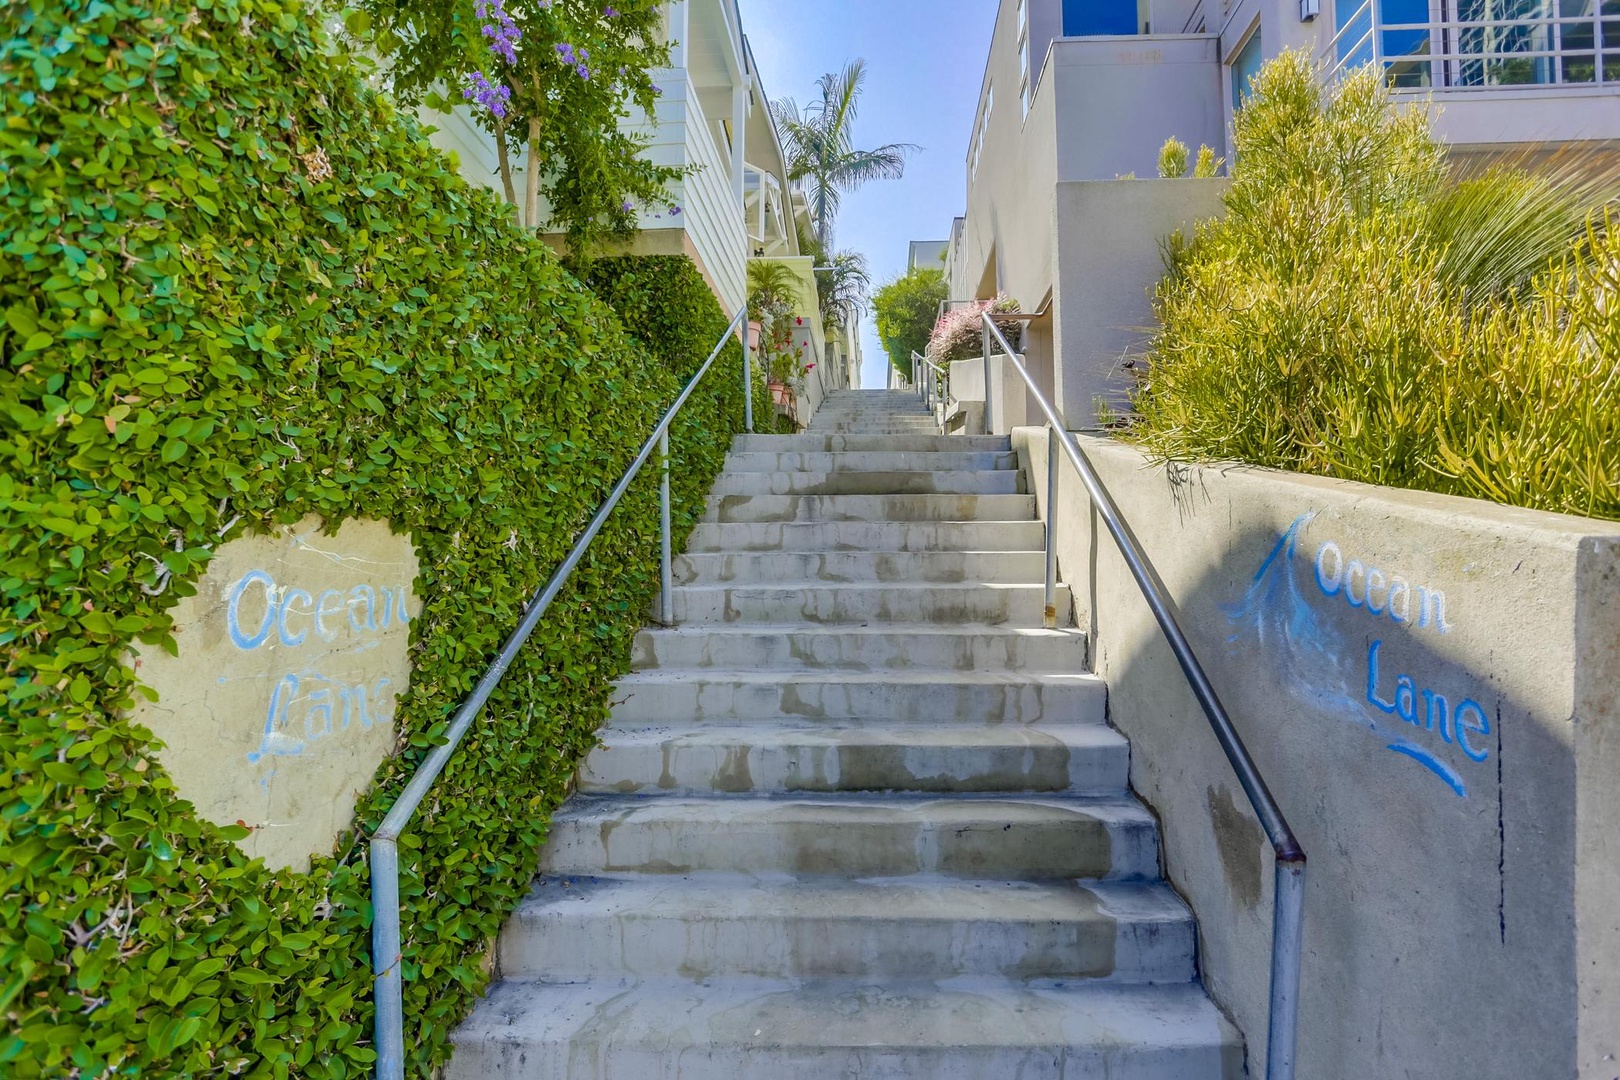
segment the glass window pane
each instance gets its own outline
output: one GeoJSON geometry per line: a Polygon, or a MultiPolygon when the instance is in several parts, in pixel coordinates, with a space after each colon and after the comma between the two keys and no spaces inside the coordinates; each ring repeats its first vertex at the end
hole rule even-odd
{"type": "Polygon", "coordinates": [[[1231,65],[1233,104],[1234,110],[1240,107],[1251,92],[1250,79],[1259,72],[1263,58],[1260,32],[1257,28],[1234,58],[1231,65]]]}
{"type": "Polygon", "coordinates": [[[1063,0],[1063,33],[1068,36],[1130,35],[1138,33],[1137,22],[1138,0],[1063,0]]]}

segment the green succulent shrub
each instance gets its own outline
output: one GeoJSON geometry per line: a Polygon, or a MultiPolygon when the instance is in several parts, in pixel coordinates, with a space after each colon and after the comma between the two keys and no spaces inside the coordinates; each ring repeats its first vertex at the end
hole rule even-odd
{"type": "Polygon", "coordinates": [[[1289,52],[1266,66],[1235,122],[1235,164],[1224,217],[1170,243],[1170,272],[1156,292],[1159,327],[1123,433],[1160,458],[1234,461],[1597,517],[1620,517],[1620,238],[1609,217],[1620,185],[1598,162],[1573,158],[1537,170],[1503,165],[1462,175],[1455,171],[1418,110],[1395,110],[1376,76],[1364,71],[1325,91],[1305,56],[1289,52]]]}
{"type": "MultiPolygon", "coordinates": [[[[281,0],[6,0],[0,74],[0,616],[0,1073],[8,1077],[365,1076],[373,1066],[368,872],[364,842],[552,570],[728,321],[683,260],[604,263],[596,272],[607,303],[569,276],[493,195],[467,187],[386,98],[372,93],[314,35],[315,17],[281,0]],[[173,648],[169,612],[227,539],[314,512],[328,521],[382,517],[413,536],[421,560],[411,688],[398,702],[399,749],[357,804],[357,828],[306,874],[271,872],[233,845],[245,832],[200,820],[166,775],[152,735],[126,719],[140,688],[125,656],[132,642],[173,648]]],[[[401,844],[407,1032],[412,1073],[425,1075],[446,1056],[446,1037],[485,984],[488,943],[529,886],[549,815],[589,746],[657,585],[657,480],[650,469],[615,515],[463,744],[401,844]]],[[[743,410],[739,346],[731,344],[673,432],[675,516],[680,537],[696,518],[743,410]]]]}
{"type": "Polygon", "coordinates": [[[1172,136],[1160,148],[1158,163],[1158,174],[1160,178],[1180,178],[1185,176],[1188,170],[1190,159],[1190,151],[1186,144],[1172,136]]]}

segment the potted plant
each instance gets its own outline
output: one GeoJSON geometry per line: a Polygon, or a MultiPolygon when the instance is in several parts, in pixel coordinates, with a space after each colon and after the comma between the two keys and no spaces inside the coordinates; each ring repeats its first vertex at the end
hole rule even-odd
{"type": "Polygon", "coordinates": [[[793,382],[799,374],[797,352],[793,344],[793,294],[794,280],[791,272],[783,263],[764,260],[750,263],[748,271],[751,342],[765,372],[773,402],[779,412],[791,413],[794,402],[793,382]]]}

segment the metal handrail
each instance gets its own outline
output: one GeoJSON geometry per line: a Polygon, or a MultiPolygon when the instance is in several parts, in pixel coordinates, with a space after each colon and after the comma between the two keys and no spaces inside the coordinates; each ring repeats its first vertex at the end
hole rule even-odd
{"type": "Polygon", "coordinates": [[[1059,446],[1078,472],[1096,510],[1112,536],[1187,679],[1275,852],[1276,867],[1267,1071],[1268,1080],[1291,1080],[1294,1074],[1299,995],[1303,891],[1306,856],[1244,744],[1180,624],[1173,599],[1094,468],[988,313],[983,316],[988,340],[994,340],[1018,372],[1049,422],[1053,452],[1048,455],[1048,493],[1047,582],[1049,606],[1055,586],[1055,499],[1059,446]]]}
{"type": "MultiPolygon", "coordinates": [[[[668,623],[671,609],[670,463],[668,433],[674,419],[746,317],[746,307],[737,314],[714,349],[645,442],[635,460],[590,521],[567,557],[540,590],[533,596],[522,619],[471,694],[454,715],[443,744],[436,748],[418,769],[369,842],[373,912],[373,967],[378,1080],[404,1080],[402,953],[399,898],[398,839],[523,646],[655,449],[662,450],[661,511],[662,609],[668,623]]],[[[745,401],[752,401],[751,377],[745,365],[745,401]]]]}
{"type": "Polygon", "coordinates": [[[911,356],[914,374],[919,370],[917,366],[919,361],[925,366],[921,369],[923,378],[919,382],[919,391],[925,404],[933,411],[942,401],[939,380],[947,377],[944,369],[913,349],[911,356]]]}

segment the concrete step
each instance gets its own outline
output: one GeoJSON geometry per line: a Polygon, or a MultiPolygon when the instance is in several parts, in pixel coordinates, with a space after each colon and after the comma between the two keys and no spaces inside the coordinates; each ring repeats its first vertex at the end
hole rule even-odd
{"type": "Polygon", "coordinates": [[[919,413],[927,411],[920,396],[913,394],[889,400],[871,401],[834,397],[829,397],[824,400],[818,411],[852,411],[919,413]]]}
{"type": "Polygon", "coordinates": [[[978,470],[974,471],[874,471],[826,473],[804,471],[723,473],[711,489],[711,495],[881,495],[904,494],[1022,494],[1022,475],[1016,470],[978,470]]]}
{"type": "Polygon", "coordinates": [[[564,986],[517,980],[498,985],[454,1036],[455,1049],[445,1080],[854,1080],[1237,1080],[1245,1074],[1241,1038],[1195,985],[1121,986],[1104,983],[1027,984],[1013,980],[985,978],[949,981],[825,980],[803,981],[719,980],[699,985],[687,980],[606,981],[564,986]]]}
{"type": "Polygon", "coordinates": [[[682,669],[777,670],[786,678],[806,669],[867,671],[910,670],[957,671],[1005,670],[1070,673],[1087,670],[1087,643],[1085,634],[1077,630],[1020,629],[985,625],[940,626],[921,623],[913,625],[895,624],[881,627],[793,625],[699,626],[642,630],[634,641],[632,663],[637,670],[668,668],[682,669]]]}
{"type": "Polygon", "coordinates": [[[1031,521],[1036,517],[1034,496],[1024,495],[919,494],[913,495],[710,495],[704,521],[724,523],[812,521],[1031,521]]]}
{"type": "MultiPolygon", "coordinates": [[[[1045,592],[1043,584],[978,584],[872,585],[782,582],[776,585],[691,585],[674,587],[672,601],[677,624],[712,623],[782,623],[845,624],[936,622],[950,624],[989,624],[998,626],[1043,627],[1045,592]]],[[[1055,595],[1059,626],[1071,625],[1072,604],[1067,586],[1059,585],[1055,595]]]]}
{"type": "Polygon", "coordinates": [[[742,472],[783,472],[804,471],[830,473],[861,472],[956,471],[1018,469],[1017,454],[988,452],[868,452],[794,452],[780,453],[754,452],[729,454],[724,467],[726,475],[742,472]]]}
{"type": "Polygon", "coordinates": [[[602,743],[579,769],[578,790],[598,794],[673,793],[698,795],[900,791],[918,793],[1047,793],[1091,796],[1124,795],[1128,783],[1129,747],[1121,734],[1100,723],[1048,724],[939,724],[781,720],[750,723],[675,722],[657,726],[612,725],[601,732],[602,743]]]}
{"type": "Polygon", "coordinates": [[[825,403],[816,411],[816,418],[829,417],[845,419],[850,418],[888,418],[892,417],[913,418],[928,418],[930,413],[919,401],[908,405],[882,406],[874,406],[862,404],[825,403]]]}
{"type": "Polygon", "coordinates": [[[668,877],[542,878],[500,935],[499,954],[503,977],[563,982],[625,978],[684,978],[702,982],[718,977],[936,979],[987,976],[1018,980],[1106,980],[1116,983],[1185,983],[1194,979],[1194,929],[1189,911],[1171,889],[1159,883],[1048,883],[963,881],[949,878],[839,879],[714,874],[671,881],[668,877]]]}
{"type": "Polygon", "coordinates": [[[810,424],[810,431],[836,431],[842,429],[860,429],[864,426],[881,427],[897,430],[939,431],[937,423],[925,414],[912,414],[853,412],[842,414],[818,412],[810,424]]]}
{"type": "Polygon", "coordinates": [[[1044,583],[1045,551],[1005,552],[782,552],[762,553],[713,553],[679,556],[672,563],[676,584],[765,583],[804,581],[866,583],[885,582],[930,583],[1044,583]]]}
{"type": "Polygon", "coordinates": [[[616,684],[611,717],[618,724],[672,723],[688,719],[707,721],[807,719],[990,724],[1105,723],[1106,687],[1094,674],[1033,674],[1017,672],[954,672],[926,671],[861,673],[810,671],[787,674],[769,670],[726,672],[708,669],[689,671],[666,669],[631,673],[616,684]]]}
{"type": "Polygon", "coordinates": [[[1044,550],[1046,528],[1038,521],[1016,522],[807,522],[699,523],[688,538],[687,551],[692,553],[793,551],[798,552],[861,551],[906,552],[947,551],[1021,551],[1044,550]]]}
{"type": "Polygon", "coordinates": [[[857,421],[823,424],[812,424],[809,430],[814,433],[861,435],[895,435],[899,436],[920,434],[926,435],[939,433],[938,425],[925,419],[914,424],[895,421],[887,422],[857,421]]]}
{"type": "Polygon", "coordinates": [[[541,872],[556,875],[636,873],[674,875],[711,871],[749,873],[785,872],[852,877],[896,877],[924,874],[1008,880],[1154,879],[1158,871],[1157,833],[1152,816],[1134,799],[1041,796],[946,798],[825,794],[782,798],[575,796],[556,812],[541,858],[541,872]]]}
{"type": "Polygon", "coordinates": [[[1011,451],[1010,436],[878,435],[811,433],[798,435],[739,435],[734,438],[732,450],[736,452],[798,453],[807,452],[897,452],[904,453],[937,452],[969,453],[988,452],[1006,453],[1011,451]]]}

